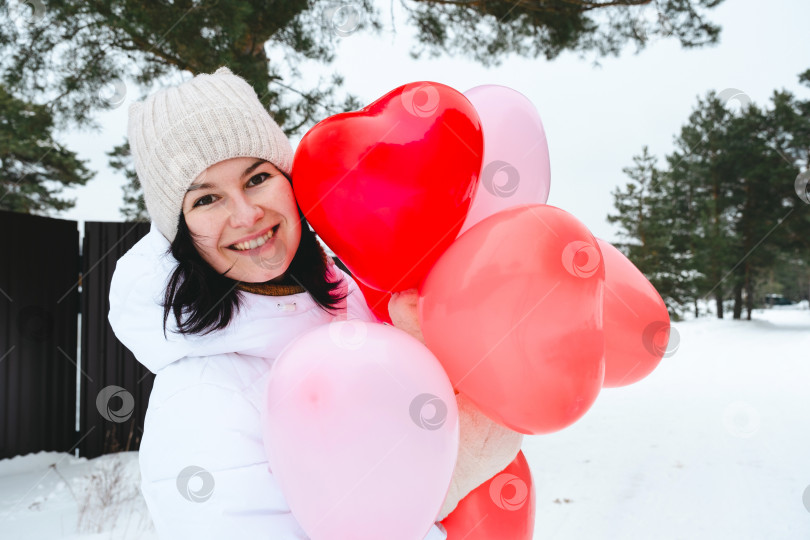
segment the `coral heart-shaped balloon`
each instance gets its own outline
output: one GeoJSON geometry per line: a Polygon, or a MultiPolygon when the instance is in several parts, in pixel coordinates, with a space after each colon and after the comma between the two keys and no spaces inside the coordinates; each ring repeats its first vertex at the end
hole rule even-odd
{"type": "Polygon", "coordinates": [[[604,300],[605,358],[605,375],[602,387],[619,387],[635,383],[650,374],[657,366],[666,352],[670,333],[670,320],[666,305],[655,288],[635,265],[622,253],[608,242],[596,239],[605,262],[605,280],[606,288],[604,300]]]}
{"type": "Polygon", "coordinates": [[[474,225],[454,242],[435,264],[421,286],[417,313],[427,346],[442,363],[453,386],[468,397],[487,416],[510,429],[527,434],[549,433],[565,428],[580,418],[593,404],[603,384],[605,339],[603,330],[604,264],[595,239],[586,226],[569,213],[552,206],[533,204],[502,210],[474,225]]]}
{"type": "Polygon", "coordinates": [[[483,153],[483,137],[480,121],[474,108],[463,94],[445,85],[429,82],[417,82],[397,88],[361,110],[332,116],[315,125],[303,138],[296,151],[292,173],[294,189],[299,206],[314,229],[360,281],[381,291],[398,291],[416,287],[445,249],[452,243],[466,218],[481,168],[483,153]]]}

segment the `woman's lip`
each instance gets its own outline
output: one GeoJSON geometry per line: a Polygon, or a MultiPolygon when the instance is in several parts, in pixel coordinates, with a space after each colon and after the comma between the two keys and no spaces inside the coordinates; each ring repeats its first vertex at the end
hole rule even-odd
{"type": "MultiPolygon", "coordinates": [[[[248,249],[236,249],[232,245],[227,248],[238,253],[244,253],[249,254],[258,253],[263,247],[276,241],[276,236],[278,233],[278,229],[281,224],[280,223],[272,226],[267,230],[274,229],[272,237],[263,244],[254,248],[248,249]]],[[[261,234],[258,236],[254,236],[254,238],[259,238],[261,234]]],[[[266,230],[263,234],[267,234],[266,230]]]]}
{"type": "Polygon", "coordinates": [[[251,256],[258,254],[262,250],[270,246],[275,244],[276,238],[276,233],[272,237],[263,244],[254,248],[243,250],[239,250],[232,248],[228,248],[239,254],[243,254],[251,256]]]}
{"type": "Polygon", "coordinates": [[[278,224],[270,227],[256,234],[241,239],[231,243],[228,247],[241,243],[250,241],[258,238],[265,235],[272,229],[278,226],[278,224]]]}

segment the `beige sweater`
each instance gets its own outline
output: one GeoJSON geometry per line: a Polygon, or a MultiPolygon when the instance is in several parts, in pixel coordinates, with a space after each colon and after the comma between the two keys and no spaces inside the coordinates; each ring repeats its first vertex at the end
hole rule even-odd
{"type": "MultiPolygon", "coordinates": [[[[460,500],[476,488],[503,470],[512,462],[519,452],[523,438],[522,434],[511,430],[489,419],[464,394],[456,394],[460,427],[458,456],[449,491],[437,520],[441,521],[455,509],[460,500]]],[[[416,312],[418,296],[416,289],[393,294],[389,306],[389,313],[395,326],[407,332],[424,343],[416,312]]]]}

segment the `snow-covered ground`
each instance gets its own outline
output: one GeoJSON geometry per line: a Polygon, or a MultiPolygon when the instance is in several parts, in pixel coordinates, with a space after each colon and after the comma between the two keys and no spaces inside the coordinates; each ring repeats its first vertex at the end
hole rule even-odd
{"type": "Polygon", "coordinates": [[[139,490],[140,476],[136,452],[126,452],[104,456],[91,460],[75,457],[68,453],[39,452],[0,461],[0,537],[4,540],[47,540],[51,539],[94,540],[157,540],[147,509],[139,490]]]}
{"type": "Polygon", "coordinates": [[[706,318],[673,325],[680,338],[678,346],[648,378],[628,387],[603,390],[592,409],[574,425],[553,435],[526,438],[523,449],[532,468],[537,494],[536,539],[734,539],[810,539],[810,510],[803,505],[803,493],[810,483],[810,311],[805,308],[756,310],[750,322],[706,318]]]}
{"type": "MultiPolygon", "coordinates": [[[[755,311],[754,322],[706,319],[675,324],[680,343],[648,378],[630,387],[604,390],[593,407],[578,423],[554,435],[527,437],[523,449],[532,467],[537,496],[536,540],[609,539],[810,539],[810,511],[803,502],[803,494],[810,484],[810,310],[805,306],[755,311]]],[[[41,453],[0,461],[0,539],[155,539],[147,512],[138,492],[137,453],[130,452],[89,460],[58,453],[41,453]]]]}

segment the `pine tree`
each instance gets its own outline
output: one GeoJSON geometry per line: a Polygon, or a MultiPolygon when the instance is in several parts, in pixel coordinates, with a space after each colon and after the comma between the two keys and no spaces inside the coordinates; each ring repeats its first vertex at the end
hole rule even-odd
{"type": "Polygon", "coordinates": [[[701,274],[695,281],[701,297],[714,296],[717,318],[724,318],[723,302],[728,286],[725,273],[734,264],[731,246],[736,242],[731,215],[734,211],[735,180],[725,166],[724,153],[725,132],[731,113],[716,93],[710,92],[705,99],[700,99],[680,133],[675,139],[676,151],[666,157],[670,167],[669,180],[680,185],[683,199],[678,202],[684,227],[691,232],[690,250],[694,255],[694,266],[701,274]]]}
{"type": "Polygon", "coordinates": [[[734,244],[732,254],[737,261],[733,267],[735,300],[734,319],[740,319],[744,293],[747,316],[749,321],[757,294],[756,284],[773,267],[779,252],[787,247],[786,232],[783,222],[792,212],[784,202],[792,183],[794,167],[768,145],[766,127],[769,111],[764,111],[755,106],[750,106],[742,114],[731,119],[728,124],[725,159],[725,167],[736,180],[737,206],[734,218],[734,236],[738,241],[734,244]]]}
{"type": "MultiPolygon", "coordinates": [[[[165,83],[173,76],[212,72],[225,64],[252,84],[262,102],[288,134],[298,133],[330,114],[360,107],[358,100],[342,92],[340,74],[326,75],[313,84],[302,77],[302,66],[309,64],[327,66],[332,62],[338,40],[358,30],[380,31],[380,17],[371,0],[352,2],[323,0],[164,0],[146,3],[128,0],[9,0],[0,7],[0,80],[15,97],[29,103],[49,105],[56,127],[93,126],[95,112],[121,105],[123,93],[135,91],[130,81],[144,89],[165,83]]],[[[484,64],[495,63],[509,53],[552,58],[565,50],[617,55],[628,42],[642,48],[654,38],[676,39],[686,48],[717,42],[720,28],[706,20],[707,13],[723,0],[620,0],[602,3],[559,0],[448,2],[441,0],[417,0],[405,5],[409,23],[417,28],[419,40],[413,54],[469,54],[484,64]]],[[[122,168],[130,180],[125,192],[127,216],[139,216],[139,189],[128,169],[126,145],[112,149],[113,167],[122,168]]]]}
{"type": "MultiPolygon", "coordinates": [[[[810,100],[800,100],[788,91],[775,91],[772,97],[773,108],[766,125],[768,146],[782,158],[783,162],[792,166],[792,170],[787,174],[786,183],[782,185],[783,205],[791,210],[784,222],[784,232],[785,244],[782,254],[782,264],[796,264],[797,272],[786,271],[777,273],[785,276],[781,283],[785,287],[796,291],[795,298],[810,298],[810,279],[805,272],[810,265],[810,173],[810,100]]],[[[810,89],[810,69],[799,75],[799,82],[810,89]]]]}
{"type": "Polygon", "coordinates": [[[518,2],[507,0],[480,0],[465,2],[438,0],[418,0],[412,4],[403,4],[418,31],[418,47],[413,51],[416,56],[423,52],[434,55],[447,52],[467,55],[487,65],[497,63],[505,53],[512,52],[533,57],[544,56],[550,60],[568,49],[583,54],[592,50],[601,55],[618,55],[629,42],[639,51],[656,38],[675,38],[686,48],[697,47],[718,42],[720,28],[707,20],[705,12],[718,6],[723,0],[621,0],[606,2],[560,0],[533,0],[518,2]]]}
{"type": "Polygon", "coordinates": [[[41,105],[35,105],[16,98],[9,93],[4,86],[0,84],[0,209],[18,212],[46,215],[51,211],[61,211],[74,206],[74,200],[58,197],[64,187],[83,185],[94,175],[76,155],[55,141],[53,135],[53,118],[48,108],[41,105]]]}
{"type": "Polygon", "coordinates": [[[128,142],[115,147],[107,153],[109,160],[109,164],[113,169],[121,172],[125,177],[127,181],[123,188],[123,204],[119,210],[126,221],[149,221],[149,217],[146,208],[142,190],[135,170],[131,162],[131,156],[128,142]]]}
{"type": "MultiPolygon", "coordinates": [[[[620,223],[623,235],[630,240],[625,246],[628,255],[649,277],[675,311],[687,301],[694,301],[697,315],[697,298],[713,296],[718,318],[724,315],[723,302],[730,291],[734,300],[733,318],[741,318],[745,308],[748,320],[765,286],[794,291],[794,296],[803,297],[810,289],[806,271],[810,266],[810,202],[806,193],[809,175],[805,172],[810,158],[810,103],[783,91],[774,93],[771,108],[760,108],[745,101],[735,113],[723,97],[711,92],[699,102],[675,140],[677,150],[667,157],[667,169],[659,170],[645,147],[641,156],[634,157],[635,167],[624,170],[633,182],[613,193],[618,214],[607,217],[610,221],[620,223]]],[[[809,71],[799,77],[804,84],[810,84],[809,71]]]]}

